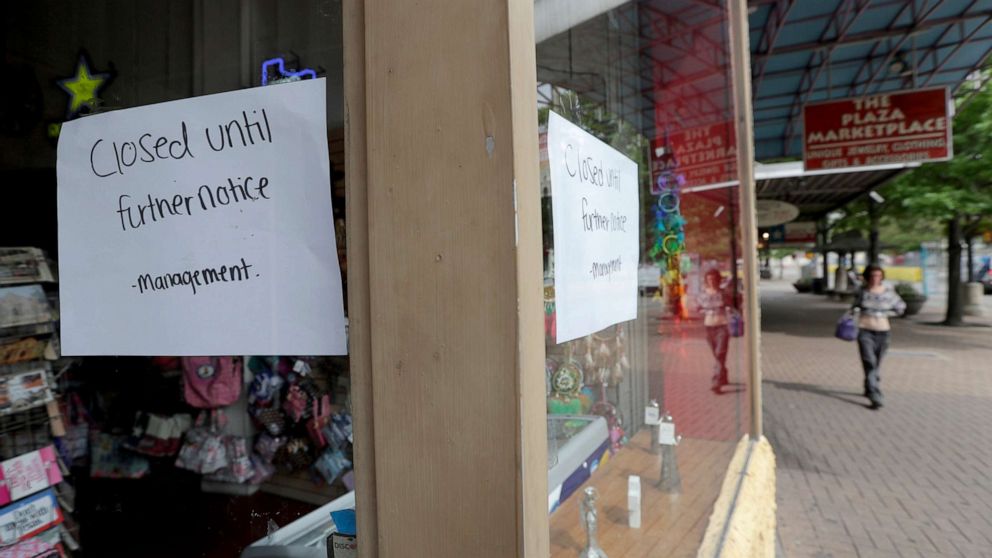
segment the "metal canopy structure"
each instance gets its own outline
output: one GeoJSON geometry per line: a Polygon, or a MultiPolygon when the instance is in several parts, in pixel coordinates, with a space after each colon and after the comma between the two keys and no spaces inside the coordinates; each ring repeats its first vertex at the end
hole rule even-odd
{"type": "MultiPolygon", "coordinates": [[[[946,86],[956,95],[967,80],[986,80],[989,72],[981,72],[992,49],[992,1],[977,0],[750,0],[753,102],[756,158],[760,161],[802,158],[802,108],[807,103],[919,88],[946,86]]],[[[837,174],[817,174],[757,180],[758,197],[790,202],[800,207],[803,218],[816,219],[899,175],[902,169],[888,168],[878,170],[837,174]]]]}
{"type": "MultiPolygon", "coordinates": [[[[802,153],[802,108],[807,103],[927,87],[947,86],[956,94],[968,80],[984,80],[992,76],[989,54],[992,49],[992,0],[749,0],[749,14],[756,160],[763,163],[800,160],[802,153]]],[[[539,21],[538,53],[545,64],[538,67],[538,81],[570,89],[633,125],[649,139],[658,138],[658,109],[671,112],[662,118],[676,127],[689,127],[728,118],[731,103],[727,96],[728,60],[721,36],[726,33],[723,17],[725,0],[567,0],[575,17],[570,32],[554,34],[563,27],[554,21],[539,21]],[[614,71],[619,80],[606,79],[614,71]]],[[[784,173],[767,165],[756,172],[758,197],[786,201],[799,206],[802,219],[816,219],[891,179],[904,169],[899,167],[844,173],[806,173],[791,167],[784,173]]],[[[566,0],[535,0],[537,16],[551,12],[544,7],[566,0]]],[[[552,102],[551,87],[542,87],[538,92],[544,103],[552,102]]]]}
{"type": "Polygon", "coordinates": [[[790,203],[800,209],[799,221],[817,220],[822,216],[843,206],[869,191],[894,178],[906,170],[904,165],[888,165],[869,171],[838,173],[815,172],[807,173],[803,172],[801,162],[764,166],[759,164],[756,169],[756,190],[759,199],[770,199],[790,203]]]}
{"type": "Polygon", "coordinates": [[[984,0],[751,0],[751,31],[753,103],[757,160],[801,157],[802,107],[807,103],[925,87],[948,86],[954,91],[984,62],[992,46],[992,2],[984,0]]]}

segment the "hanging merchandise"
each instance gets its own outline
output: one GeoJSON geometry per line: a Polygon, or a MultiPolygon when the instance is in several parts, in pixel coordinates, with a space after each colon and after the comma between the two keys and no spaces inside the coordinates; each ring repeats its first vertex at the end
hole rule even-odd
{"type": "Polygon", "coordinates": [[[267,481],[275,474],[276,470],[274,465],[257,454],[252,454],[250,458],[253,470],[253,476],[249,479],[249,483],[254,485],[261,484],[267,481]]]}
{"type": "Polygon", "coordinates": [[[18,365],[17,371],[8,375],[0,375],[0,414],[6,414],[24,411],[47,403],[54,400],[54,396],[51,390],[51,383],[48,363],[33,362],[18,365]]]}
{"type": "MultiPolygon", "coordinates": [[[[64,477],[70,473],[60,457],[71,461],[72,454],[85,456],[90,425],[81,404],[70,418],[77,427],[70,433],[67,409],[60,405],[55,379],[64,373],[72,361],[60,359],[57,330],[58,300],[47,283],[56,283],[55,276],[44,252],[36,248],[0,248],[0,558],[44,558],[65,557],[60,525],[74,508],[75,490],[64,477]],[[72,452],[67,451],[66,441],[71,435],[75,444],[72,452]]],[[[72,406],[71,399],[62,399],[72,406]]]]}
{"type": "Polygon", "coordinates": [[[313,411],[313,402],[317,400],[321,395],[321,391],[312,379],[290,372],[289,377],[289,386],[286,393],[283,407],[288,417],[292,422],[297,423],[309,418],[313,411]]]}
{"type": "Polygon", "coordinates": [[[278,436],[284,432],[285,426],[285,414],[278,408],[251,408],[250,413],[255,420],[269,435],[278,436]]]}
{"type": "Polygon", "coordinates": [[[239,357],[182,357],[182,364],[185,384],[184,391],[186,402],[194,407],[204,409],[222,407],[232,404],[239,399],[242,381],[242,363],[239,357]]]}
{"type": "Polygon", "coordinates": [[[63,478],[57,463],[55,451],[53,446],[47,446],[36,451],[31,452],[0,462],[0,506],[1,506],[62,482],[63,478]]]}
{"type": "Polygon", "coordinates": [[[183,367],[182,359],[179,357],[160,356],[156,357],[152,357],[151,362],[155,367],[164,372],[177,370],[181,370],[183,367]]]}
{"type": "Polygon", "coordinates": [[[544,286],[544,303],[545,325],[545,335],[551,339],[557,339],[557,326],[555,302],[555,290],[553,286],[544,286]]]}
{"type": "MultiPolygon", "coordinates": [[[[682,280],[681,255],[685,248],[685,239],[684,226],[686,222],[680,211],[681,197],[681,189],[685,183],[684,174],[676,174],[673,169],[657,174],[656,187],[651,190],[658,193],[658,199],[655,205],[655,242],[648,255],[662,268],[662,283],[669,313],[674,317],[684,319],[689,315],[684,300],[685,290],[682,280]]],[[[672,161],[666,168],[675,169],[679,165],[671,154],[672,161]]],[[[666,152],[672,152],[666,147],[666,152]]]]}
{"type": "Polygon", "coordinates": [[[72,463],[87,456],[89,452],[89,437],[91,429],[92,420],[81,399],[77,393],[71,392],[64,397],[62,413],[68,420],[66,427],[66,432],[64,436],[56,440],[62,454],[68,463],[72,463]]]}
{"type": "Polygon", "coordinates": [[[0,545],[5,546],[29,539],[62,522],[63,516],[52,489],[48,489],[18,501],[0,509],[0,545]]]}
{"type": "Polygon", "coordinates": [[[0,558],[62,558],[66,556],[65,550],[62,545],[61,526],[44,531],[33,538],[22,541],[13,545],[0,548],[0,558]]]}
{"type": "Polygon", "coordinates": [[[0,366],[40,359],[42,358],[48,345],[48,341],[33,337],[27,337],[18,339],[0,339],[0,366]]]}
{"type": "Polygon", "coordinates": [[[307,412],[308,402],[307,396],[299,384],[293,384],[288,387],[285,402],[282,407],[286,413],[293,422],[299,422],[304,418],[307,412]]]}
{"type": "Polygon", "coordinates": [[[285,429],[285,420],[280,403],[280,394],[285,381],[283,377],[273,371],[262,358],[253,357],[250,361],[250,368],[254,374],[249,390],[248,398],[249,412],[257,424],[272,436],[279,436],[285,429]]]}
{"type": "Polygon", "coordinates": [[[193,427],[186,432],[185,441],[179,452],[176,462],[177,467],[203,474],[213,473],[229,465],[226,445],[221,430],[226,420],[222,411],[213,410],[208,412],[204,411],[199,414],[193,427]],[[206,418],[209,413],[209,424],[206,424],[206,418]]]}
{"type": "Polygon", "coordinates": [[[548,399],[548,414],[581,414],[582,406],[579,394],[583,385],[583,373],[580,367],[574,362],[565,362],[555,371],[551,379],[552,397],[548,399]]]}
{"type": "Polygon", "coordinates": [[[310,444],[306,438],[300,437],[292,437],[287,442],[277,453],[275,461],[290,471],[302,470],[307,468],[312,464],[311,449],[310,444]]]}
{"type": "Polygon", "coordinates": [[[616,386],[621,383],[630,367],[626,346],[626,331],[623,324],[618,324],[600,332],[587,336],[584,340],[583,346],[584,350],[585,381],[586,385],[603,385],[616,386]]]}
{"type": "MultiPolygon", "coordinates": [[[[626,443],[626,435],[623,425],[623,419],[620,412],[608,396],[608,387],[615,387],[622,383],[630,364],[627,354],[626,339],[626,328],[622,323],[583,338],[579,346],[585,370],[584,377],[586,387],[579,393],[588,393],[588,397],[595,401],[582,409],[592,414],[602,416],[606,419],[610,437],[612,450],[616,450],[626,443]]],[[[575,349],[570,346],[569,355],[575,349]]]]}
{"type": "Polygon", "coordinates": [[[286,443],[287,439],[283,437],[274,436],[264,432],[257,437],[254,447],[255,453],[267,462],[272,462],[280,448],[286,443]]]}
{"type": "Polygon", "coordinates": [[[139,412],[136,417],[131,436],[125,441],[125,447],[133,451],[146,455],[158,457],[174,456],[180,448],[183,434],[192,426],[192,418],[187,414],[179,414],[172,416],[168,416],[151,413],[139,412]]]}
{"type": "Polygon", "coordinates": [[[545,363],[545,379],[546,397],[550,397],[552,394],[552,378],[560,363],[556,360],[550,357],[547,357],[545,363]]]}
{"type": "Polygon", "coordinates": [[[324,448],[328,443],[324,430],[331,422],[332,412],[329,396],[324,395],[319,401],[315,399],[312,403],[312,415],[307,421],[306,426],[312,440],[317,448],[324,448]]]}
{"type": "Polygon", "coordinates": [[[271,370],[267,368],[255,373],[249,388],[249,392],[248,401],[250,405],[260,407],[277,407],[279,398],[280,391],[285,381],[283,378],[271,370]]]}
{"type": "Polygon", "coordinates": [[[126,450],[124,444],[126,437],[99,432],[94,432],[90,441],[91,456],[90,469],[90,478],[140,479],[150,472],[150,463],[147,458],[126,450]]]}
{"type": "Polygon", "coordinates": [[[323,429],[323,433],[330,447],[344,450],[352,441],[352,420],[351,415],[343,411],[332,416],[330,421],[323,429]]]}
{"type": "Polygon", "coordinates": [[[50,322],[55,318],[42,285],[34,285],[24,285],[0,287],[0,328],[11,328],[19,326],[25,326],[50,322]]]}
{"type": "Polygon", "coordinates": [[[247,439],[243,437],[232,435],[223,435],[221,439],[225,454],[227,465],[204,477],[208,480],[232,483],[243,483],[252,479],[255,475],[254,465],[250,457],[247,439]]]}
{"type": "Polygon", "coordinates": [[[328,484],[332,483],[341,474],[351,468],[351,462],[346,458],[341,450],[330,448],[323,452],[314,464],[315,469],[328,484]]]}

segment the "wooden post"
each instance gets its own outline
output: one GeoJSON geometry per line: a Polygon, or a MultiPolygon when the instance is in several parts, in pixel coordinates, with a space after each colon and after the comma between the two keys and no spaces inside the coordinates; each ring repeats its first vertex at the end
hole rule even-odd
{"type": "Polygon", "coordinates": [[[348,0],[342,4],[343,38],[343,65],[345,109],[346,204],[349,341],[351,396],[353,410],[354,466],[356,473],[356,505],[357,529],[361,536],[359,555],[363,558],[378,557],[377,502],[376,493],[371,360],[372,356],[369,278],[369,221],[367,179],[367,166],[365,66],[365,6],[363,0],[348,0]]]}
{"type": "Polygon", "coordinates": [[[751,414],[751,438],[760,439],[763,434],[761,384],[762,376],[760,362],[760,309],[758,289],[757,252],[757,226],[755,213],[756,195],[753,168],[754,154],[748,29],[747,4],[745,0],[730,0],[729,5],[731,52],[736,119],[738,174],[740,183],[742,242],[742,257],[744,265],[745,311],[745,337],[747,345],[750,374],[751,414]]]}
{"type": "Polygon", "coordinates": [[[943,325],[956,326],[963,325],[963,304],[961,278],[961,232],[960,215],[956,214],[948,221],[948,281],[947,308],[943,325]]]}
{"type": "MultiPolygon", "coordinates": [[[[868,263],[872,265],[878,265],[879,261],[879,212],[878,203],[873,199],[868,199],[870,227],[869,232],[869,242],[868,263]]],[[[852,267],[855,261],[852,258],[852,267]]]]}
{"type": "Polygon", "coordinates": [[[533,2],[529,0],[500,0],[483,4],[451,1],[345,0],[345,25],[361,26],[345,35],[346,110],[349,163],[365,170],[364,176],[348,168],[349,297],[353,377],[359,380],[355,404],[372,408],[369,414],[356,409],[356,467],[360,552],[363,557],[450,556],[495,557],[549,555],[541,236],[533,2]],[[355,284],[354,266],[364,263],[367,288],[355,284]]]}

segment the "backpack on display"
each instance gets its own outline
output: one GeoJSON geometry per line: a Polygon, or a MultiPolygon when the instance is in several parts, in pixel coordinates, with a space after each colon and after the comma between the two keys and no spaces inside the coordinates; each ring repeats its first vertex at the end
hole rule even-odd
{"type": "Polygon", "coordinates": [[[242,366],[241,359],[236,357],[183,357],[182,362],[184,377],[184,393],[187,403],[196,408],[215,408],[232,404],[239,398],[242,381],[242,366]]]}
{"type": "Polygon", "coordinates": [[[206,480],[231,483],[244,483],[255,477],[254,463],[251,458],[247,438],[238,436],[226,434],[220,438],[226,452],[227,465],[206,476],[206,480]]]}
{"type": "Polygon", "coordinates": [[[183,444],[176,459],[175,466],[201,474],[208,474],[216,472],[231,465],[231,458],[238,455],[229,455],[225,436],[222,431],[226,424],[226,418],[222,411],[209,411],[209,424],[206,423],[208,411],[204,411],[199,414],[193,427],[186,432],[183,444]]]}

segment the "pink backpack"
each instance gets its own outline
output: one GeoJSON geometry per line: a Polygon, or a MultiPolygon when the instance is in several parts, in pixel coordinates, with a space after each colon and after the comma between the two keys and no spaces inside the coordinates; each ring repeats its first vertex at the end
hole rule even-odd
{"type": "Polygon", "coordinates": [[[184,392],[186,401],[192,406],[198,408],[214,408],[229,405],[239,398],[242,381],[242,363],[239,357],[183,357],[182,362],[184,374],[184,392]]]}

